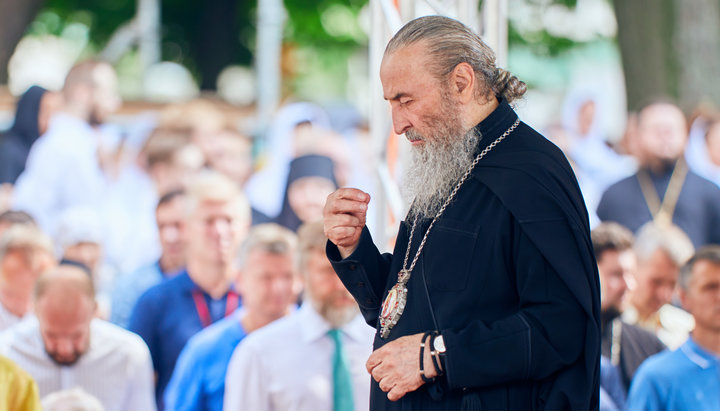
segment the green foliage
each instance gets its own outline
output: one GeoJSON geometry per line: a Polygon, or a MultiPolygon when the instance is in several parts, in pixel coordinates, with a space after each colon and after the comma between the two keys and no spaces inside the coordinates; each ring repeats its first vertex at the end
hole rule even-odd
{"type": "Polygon", "coordinates": [[[291,42],[307,46],[312,46],[321,48],[328,47],[343,47],[354,48],[367,42],[366,36],[359,28],[357,18],[360,11],[368,2],[368,0],[285,0],[285,6],[289,16],[286,28],[286,39],[291,42]]]}
{"type": "Polygon", "coordinates": [[[73,23],[80,23],[86,25],[90,30],[90,37],[95,44],[104,44],[120,25],[132,18],[135,12],[135,0],[47,0],[44,8],[35,23],[40,23],[41,27],[36,24],[31,28],[31,32],[36,31],[59,35],[64,27],[73,23]]]}
{"type": "Polygon", "coordinates": [[[509,38],[509,47],[523,46],[528,48],[536,54],[542,56],[555,57],[571,49],[581,44],[576,41],[565,37],[560,37],[552,35],[545,30],[541,30],[533,33],[521,33],[514,25],[510,24],[508,32],[509,38]]]}

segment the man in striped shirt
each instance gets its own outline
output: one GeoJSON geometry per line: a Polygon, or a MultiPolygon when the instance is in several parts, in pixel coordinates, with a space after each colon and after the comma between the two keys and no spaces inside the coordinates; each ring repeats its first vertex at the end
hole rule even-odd
{"type": "Polygon", "coordinates": [[[29,373],[37,383],[41,396],[79,386],[99,400],[107,411],[142,410],[155,411],[152,366],[148,349],[140,337],[111,324],[93,317],[97,308],[91,279],[82,269],[71,266],[62,266],[43,275],[36,285],[34,302],[36,317],[31,317],[12,327],[0,335],[0,354],[5,355],[29,373]]]}

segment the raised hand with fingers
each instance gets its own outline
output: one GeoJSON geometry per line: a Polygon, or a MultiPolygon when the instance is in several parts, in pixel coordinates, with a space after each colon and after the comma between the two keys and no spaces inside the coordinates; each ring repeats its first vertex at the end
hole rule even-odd
{"type": "Polygon", "coordinates": [[[324,231],[327,238],[337,246],[342,258],[348,257],[356,248],[358,244],[362,230],[366,222],[366,215],[370,196],[366,193],[360,190],[352,188],[341,188],[328,196],[323,212],[324,222],[324,231]]]}

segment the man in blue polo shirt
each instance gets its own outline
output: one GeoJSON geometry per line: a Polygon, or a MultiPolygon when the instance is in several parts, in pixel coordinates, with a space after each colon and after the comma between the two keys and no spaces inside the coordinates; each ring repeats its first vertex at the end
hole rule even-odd
{"type": "Polygon", "coordinates": [[[297,299],[302,280],[297,274],[295,253],[297,241],[294,232],[275,224],[261,224],[253,228],[241,248],[236,261],[239,273],[236,285],[243,298],[243,307],[230,316],[214,324],[191,338],[181,353],[164,395],[165,411],[213,411],[222,409],[227,365],[237,344],[249,333],[285,315],[297,299]]]}
{"type": "Polygon", "coordinates": [[[199,175],[189,183],[186,189],[186,222],[184,227],[187,269],[176,276],[151,288],[140,297],[132,313],[128,329],[140,335],[149,347],[157,377],[156,394],[159,409],[163,410],[162,395],[173,371],[177,358],[185,344],[192,336],[204,328],[234,312],[239,304],[239,298],[233,287],[235,272],[232,261],[239,245],[248,229],[250,220],[250,210],[247,201],[232,181],[215,172],[207,172],[199,175]]]}
{"type": "Polygon", "coordinates": [[[627,403],[627,410],[690,410],[697,411],[720,409],[720,327],[720,246],[708,246],[698,251],[682,268],[680,276],[680,295],[683,305],[694,317],[695,327],[689,339],[678,349],[671,352],[665,351],[650,358],[643,363],[634,377],[627,403]]]}

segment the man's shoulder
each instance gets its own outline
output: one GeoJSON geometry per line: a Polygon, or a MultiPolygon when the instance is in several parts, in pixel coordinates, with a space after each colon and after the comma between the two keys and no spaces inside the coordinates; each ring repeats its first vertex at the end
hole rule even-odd
{"type": "Polygon", "coordinates": [[[246,346],[249,349],[256,349],[264,351],[273,350],[278,350],[283,348],[297,345],[302,336],[302,319],[301,312],[298,310],[287,316],[279,319],[249,334],[243,341],[242,346],[246,346]]]}
{"type": "Polygon", "coordinates": [[[637,182],[637,173],[636,173],[619,180],[608,187],[603,194],[603,200],[606,196],[615,199],[619,199],[624,198],[628,191],[639,189],[639,185],[637,182]]]}
{"type": "Polygon", "coordinates": [[[98,342],[97,345],[110,350],[116,353],[121,353],[133,356],[138,354],[147,352],[148,348],[142,338],[138,335],[122,328],[107,321],[99,319],[94,319],[91,323],[91,338],[98,342]]]}
{"type": "Polygon", "coordinates": [[[180,277],[184,275],[182,274],[165,280],[163,280],[144,291],[140,297],[138,303],[145,307],[154,307],[157,309],[174,309],[168,303],[179,296],[185,288],[185,283],[187,279],[180,277]]]}
{"type": "Polygon", "coordinates": [[[648,330],[641,327],[635,324],[623,321],[622,326],[622,330],[623,334],[636,341],[659,341],[656,335],[648,330]]]}
{"type": "Polygon", "coordinates": [[[0,350],[11,350],[18,347],[30,348],[39,338],[39,324],[37,318],[33,315],[27,317],[10,327],[0,332],[0,350]]]}
{"type": "Polygon", "coordinates": [[[234,343],[238,340],[242,339],[245,333],[240,323],[237,315],[232,315],[218,321],[199,332],[190,338],[187,343],[185,349],[190,352],[195,356],[202,357],[214,356],[217,347],[225,343],[234,343]]]}
{"type": "Polygon", "coordinates": [[[622,341],[626,341],[635,346],[640,348],[644,351],[650,351],[659,352],[663,350],[665,346],[659,338],[653,333],[639,326],[625,322],[622,323],[622,334],[628,337],[622,341]]]}
{"type": "Polygon", "coordinates": [[[645,360],[638,369],[635,377],[638,381],[643,380],[658,382],[671,383],[682,379],[687,376],[688,367],[692,367],[692,363],[688,361],[686,356],[680,348],[673,351],[666,350],[652,356],[645,360]]]}
{"type": "Polygon", "coordinates": [[[699,194],[703,194],[713,199],[717,199],[720,195],[720,187],[713,182],[697,174],[691,170],[688,170],[687,181],[692,190],[699,194]]]}

